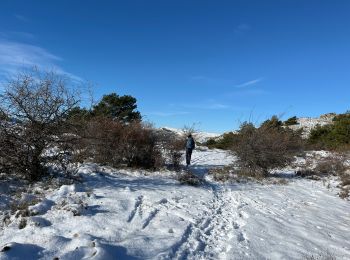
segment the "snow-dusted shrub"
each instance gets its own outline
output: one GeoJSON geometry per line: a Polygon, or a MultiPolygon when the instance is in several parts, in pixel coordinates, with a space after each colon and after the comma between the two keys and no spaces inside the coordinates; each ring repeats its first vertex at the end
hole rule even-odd
{"type": "Polygon", "coordinates": [[[231,166],[226,166],[228,167],[215,168],[209,169],[208,174],[213,176],[213,179],[218,182],[225,182],[234,178],[234,175],[233,170],[231,166]]]}
{"type": "Polygon", "coordinates": [[[74,89],[63,76],[50,72],[44,72],[34,69],[31,71],[19,73],[6,84],[0,95],[0,108],[1,114],[6,115],[6,118],[0,122],[0,171],[21,176],[33,181],[38,179],[47,172],[45,165],[45,158],[43,154],[45,150],[49,145],[58,146],[61,144],[60,136],[64,135],[66,127],[66,115],[78,102],[74,89]]]}
{"type": "Polygon", "coordinates": [[[194,186],[198,186],[202,183],[202,179],[200,179],[197,175],[192,173],[188,171],[184,172],[186,173],[179,174],[178,178],[177,178],[180,183],[186,185],[194,186]]]}
{"type": "Polygon", "coordinates": [[[331,156],[333,157],[328,157],[323,159],[318,162],[314,170],[316,172],[325,175],[331,175],[338,176],[342,174],[346,169],[345,165],[344,164],[344,158],[343,158],[339,156],[331,156]]]}
{"type": "Polygon", "coordinates": [[[266,177],[271,169],[283,167],[289,164],[294,160],[294,156],[298,154],[303,148],[303,142],[299,133],[283,128],[280,123],[280,122],[273,119],[264,122],[258,129],[252,123],[243,123],[237,135],[237,139],[234,143],[231,149],[235,152],[238,157],[238,162],[240,169],[242,175],[257,177],[266,177]]]}
{"type": "Polygon", "coordinates": [[[340,184],[341,191],[339,192],[339,196],[344,199],[349,197],[350,195],[350,175],[349,171],[346,171],[339,175],[341,183],[340,184]]]}

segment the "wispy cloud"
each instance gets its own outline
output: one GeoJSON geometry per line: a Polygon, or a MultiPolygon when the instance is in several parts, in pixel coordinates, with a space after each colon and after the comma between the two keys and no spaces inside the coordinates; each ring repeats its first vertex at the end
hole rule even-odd
{"type": "Polygon", "coordinates": [[[190,79],[191,81],[196,82],[208,84],[221,85],[228,85],[233,84],[233,80],[229,79],[222,78],[210,77],[201,75],[197,75],[195,76],[191,76],[190,79]]]}
{"type": "Polygon", "coordinates": [[[79,77],[67,72],[57,64],[63,59],[55,55],[45,49],[35,45],[22,43],[17,41],[5,39],[0,39],[0,75],[5,76],[10,76],[22,69],[29,68],[36,66],[41,69],[48,70],[53,70],[57,73],[66,75],[74,80],[79,81],[83,80],[79,77]]]}
{"type": "Polygon", "coordinates": [[[33,34],[26,32],[18,31],[14,31],[6,32],[0,31],[0,37],[1,39],[16,40],[31,40],[35,39],[35,36],[33,34]]]}
{"type": "Polygon", "coordinates": [[[251,80],[235,86],[237,88],[244,88],[250,86],[255,85],[263,80],[263,78],[256,78],[258,79],[251,80]]]}
{"type": "Polygon", "coordinates": [[[27,22],[30,20],[28,18],[20,14],[14,14],[14,17],[19,20],[23,22],[27,22]]]}
{"type": "Polygon", "coordinates": [[[234,30],[235,33],[242,33],[248,31],[249,31],[253,28],[248,24],[243,23],[238,25],[237,25],[234,30]]]}
{"type": "Polygon", "coordinates": [[[220,110],[231,109],[232,107],[228,105],[220,103],[207,102],[203,102],[203,103],[183,104],[177,105],[179,106],[190,109],[208,110],[220,110]]]}
{"type": "Polygon", "coordinates": [[[164,117],[169,117],[183,115],[189,114],[189,112],[181,111],[183,112],[152,112],[146,113],[146,115],[150,115],[164,117]]]}

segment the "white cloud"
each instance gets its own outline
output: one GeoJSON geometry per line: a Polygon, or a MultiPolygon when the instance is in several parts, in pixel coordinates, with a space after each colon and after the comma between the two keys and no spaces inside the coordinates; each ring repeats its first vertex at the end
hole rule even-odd
{"type": "Polygon", "coordinates": [[[254,85],[262,81],[263,79],[264,78],[259,78],[257,79],[251,80],[235,86],[237,88],[243,88],[254,85]]]}
{"type": "Polygon", "coordinates": [[[51,53],[45,49],[35,45],[22,43],[16,41],[4,39],[0,39],[0,75],[5,76],[10,76],[18,72],[19,70],[36,66],[41,69],[48,70],[52,70],[57,73],[67,75],[74,80],[79,81],[83,80],[81,78],[65,71],[56,63],[60,62],[63,59],[51,53]]]}

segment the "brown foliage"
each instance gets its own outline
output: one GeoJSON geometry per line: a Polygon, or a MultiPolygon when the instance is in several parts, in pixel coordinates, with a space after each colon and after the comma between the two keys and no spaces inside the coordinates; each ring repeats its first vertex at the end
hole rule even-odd
{"type": "Polygon", "coordinates": [[[109,164],[115,167],[125,166],[132,167],[154,168],[158,168],[162,166],[163,160],[157,141],[157,137],[152,128],[149,127],[139,122],[135,122],[128,124],[124,124],[105,117],[95,117],[88,121],[83,132],[81,154],[83,154],[83,158],[89,158],[99,163],[109,164]]]}
{"type": "Polygon", "coordinates": [[[278,125],[264,123],[261,127],[256,128],[251,124],[243,124],[231,149],[236,153],[239,158],[238,162],[243,175],[246,175],[254,177],[262,177],[267,176],[269,170],[279,167],[283,167],[291,163],[295,155],[302,150],[303,142],[299,134],[288,129],[285,129],[278,125]]]}

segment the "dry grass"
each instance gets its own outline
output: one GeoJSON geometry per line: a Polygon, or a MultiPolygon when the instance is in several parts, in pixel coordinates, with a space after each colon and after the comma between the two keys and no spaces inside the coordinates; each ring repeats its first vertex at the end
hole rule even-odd
{"type": "Polygon", "coordinates": [[[204,181],[195,174],[190,172],[191,171],[187,171],[179,175],[177,179],[180,183],[184,185],[197,186],[201,185],[203,182],[204,181]]]}
{"type": "Polygon", "coordinates": [[[215,168],[209,169],[208,174],[213,176],[213,179],[218,182],[226,182],[234,179],[233,169],[232,166],[225,166],[227,167],[215,168]]]}
{"type": "Polygon", "coordinates": [[[308,260],[335,260],[337,259],[333,253],[328,250],[324,251],[326,252],[322,252],[317,254],[305,255],[303,258],[303,259],[308,260]]]}

